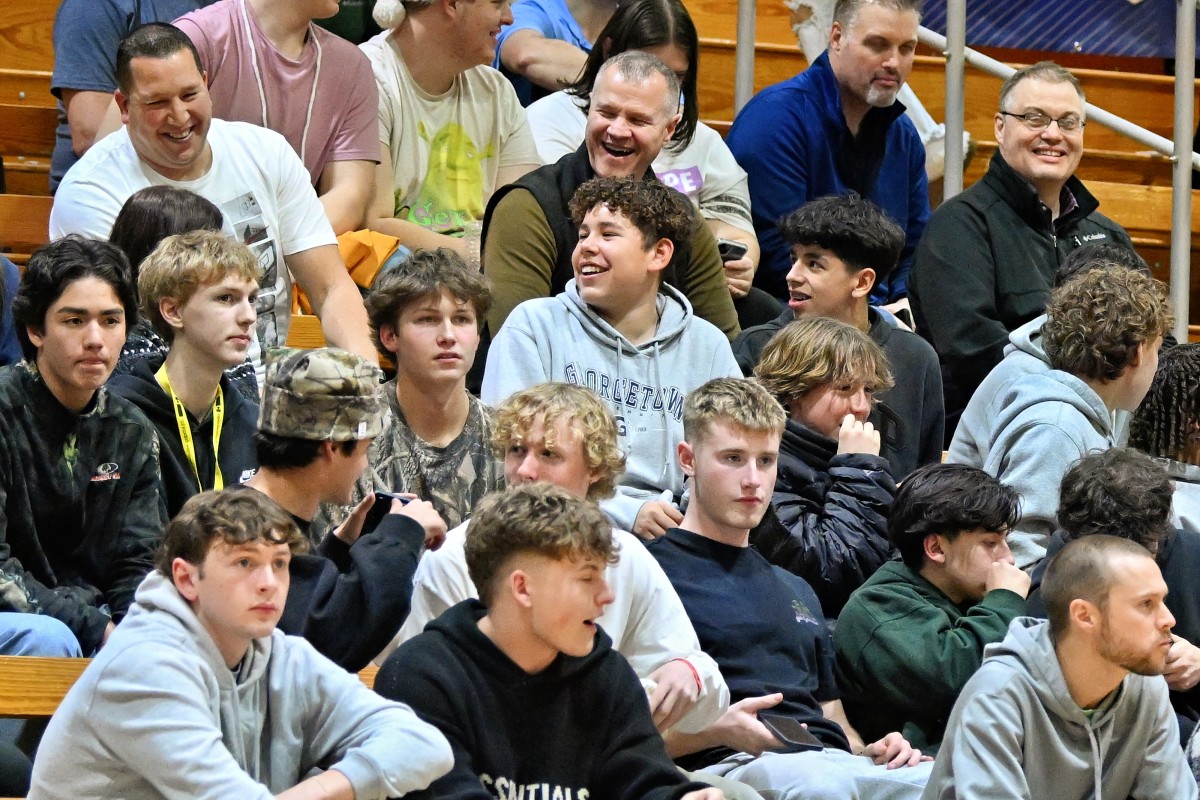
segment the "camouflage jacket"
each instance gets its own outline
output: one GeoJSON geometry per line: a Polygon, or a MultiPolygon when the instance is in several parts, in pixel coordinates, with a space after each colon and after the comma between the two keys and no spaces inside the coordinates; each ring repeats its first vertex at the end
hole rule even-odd
{"type": "Polygon", "coordinates": [[[110,616],[118,621],[130,607],[136,587],[149,570],[167,521],[161,497],[157,439],[153,427],[132,405],[101,388],[83,414],[72,413],[59,403],[34,368],[24,362],[0,371],[0,610],[47,614],[62,621],[77,635],[85,654],[97,649],[110,616]]]}

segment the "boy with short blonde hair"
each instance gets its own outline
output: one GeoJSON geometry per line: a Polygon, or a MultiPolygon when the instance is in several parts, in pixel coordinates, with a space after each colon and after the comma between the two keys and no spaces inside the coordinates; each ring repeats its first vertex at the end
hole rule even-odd
{"type": "Polygon", "coordinates": [[[154,425],[159,437],[164,496],[169,517],[174,515],[193,494],[242,482],[259,466],[252,439],[257,429],[258,406],[232,387],[224,371],[243,363],[254,339],[259,275],[258,261],[247,247],[216,231],[196,231],[164,238],[139,267],[138,282],[141,309],[154,328],[170,346],[164,359],[153,355],[137,363],[131,372],[114,376],[109,384],[111,391],[135,404],[154,425]]]}

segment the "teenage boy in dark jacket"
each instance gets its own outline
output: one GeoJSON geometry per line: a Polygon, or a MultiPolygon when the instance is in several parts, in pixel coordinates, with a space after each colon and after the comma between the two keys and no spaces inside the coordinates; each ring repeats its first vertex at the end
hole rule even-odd
{"type": "Polygon", "coordinates": [[[487,800],[518,795],[600,800],[723,800],[722,791],[689,782],[673,765],[656,730],[637,677],[594,621],[614,598],[604,578],[606,566],[618,557],[609,521],[593,503],[557,486],[537,482],[487,497],[470,520],[465,548],[468,571],[481,597],[454,605],[420,634],[399,647],[385,662],[374,685],[380,695],[407,703],[448,738],[455,755],[455,768],[430,788],[442,800],[487,800]]]}
{"type": "Polygon", "coordinates": [[[780,223],[778,230],[791,249],[792,265],[787,275],[788,309],[771,322],[745,330],[734,342],[734,354],[744,374],[751,375],[768,341],[792,320],[828,317],[852,325],[867,335],[884,350],[896,384],[885,392],[880,392],[869,419],[881,435],[880,455],[887,459],[896,478],[901,479],[920,465],[939,462],[943,446],[944,411],[940,370],[934,349],[914,332],[899,327],[869,304],[869,292],[893,271],[904,245],[904,231],[877,205],[852,193],[822,197],[797,208],[780,223]]]}
{"type": "Polygon", "coordinates": [[[367,513],[377,500],[373,492],[361,501],[340,526],[331,532],[312,531],[311,520],[321,502],[348,504],[357,479],[366,467],[369,443],[381,431],[383,414],[378,390],[380,369],[346,350],[324,348],[309,350],[276,350],[269,354],[256,445],[260,469],[246,484],[271,498],[292,516],[301,530],[316,544],[314,554],[294,556],[290,563],[291,587],[279,626],[285,633],[304,636],[323,654],[348,670],[358,671],[387,645],[407,616],[411,602],[412,576],[423,546],[438,547],[445,535],[445,524],[429,502],[412,497],[406,503],[389,499],[390,508],[373,528],[366,528],[367,513]]]}
{"type": "Polygon", "coordinates": [[[1012,619],[1025,613],[1030,577],[1016,567],[1006,541],[1007,530],[1017,519],[1018,494],[981,470],[960,465],[940,464],[925,467],[910,475],[899,490],[888,523],[890,538],[904,560],[885,563],[850,599],[840,615],[834,637],[837,652],[836,673],[848,717],[867,738],[897,729],[925,751],[936,751],[957,695],[982,662],[985,645],[1002,640],[1012,619]]]}
{"type": "Polygon", "coordinates": [[[254,336],[259,268],[255,255],[245,246],[216,231],[197,231],[165,239],[140,265],[138,281],[142,312],[170,347],[165,359],[154,354],[137,362],[132,372],[113,376],[108,389],[133,403],[153,424],[158,434],[164,497],[168,514],[172,518],[189,498],[198,493],[240,483],[252,475],[257,464],[252,438],[257,428],[258,404],[245,400],[223,372],[244,362],[254,336]]]}
{"type": "Polygon", "coordinates": [[[153,566],[153,557],[167,519],[160,495],[158,445],[154,429],[128,401],[110,395],[103,387],[117,362],[128,328],[138,321],[128,262],[118,249],[104,242],[69,236],[36,252],[30,261],[13,304],[13,313],[25,360],[0,374],[0,610],[24,613],[3,615],[8,628],[44,622],[31,615],[44,615],[62,621],[78,641],[76,647],[65,630],[61,631],[77,653],[90,654],[98,649],[130,607],[136,587],[153,566]]]}
{"type": "Polygon", "coordinates": [[[887,517],[896,489],[887,461],[880,456],[881,436],[868,419],[875,391],[887,389],[892,380],[883,352],[863,332],[828,317],[793,321],[768,343],[754,374],[785,408],[789,415],[780,445],[778,477],[767,513],[750,534],[753,544],[768,560],[805,579],[818,595],[825,618],[836,618],[852,592],[893,555],[887,536],[887,517]]]}

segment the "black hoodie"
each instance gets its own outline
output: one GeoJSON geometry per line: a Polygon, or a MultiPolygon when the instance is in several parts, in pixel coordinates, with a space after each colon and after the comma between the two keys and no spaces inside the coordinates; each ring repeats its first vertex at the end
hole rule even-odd
{"type": "MultiPolygon", "coordinates": [[[[162,356],[153,355],[138,362],[129,374],[115,374],[107,384],[111,392],[130,401],[149,419],[158,433],[160,445],[160,466],[168,516],[173,518],[187,500],[199,491],[195,475],[184,453],[172,401],[154,376],[165,360],[162,356]]],[[[225,408],[218,455],[225,486],[232,486],[248,478],[258,466],[253,436],[257,429],[258,405],[247,400],[230,384],[228,376],[222,376],[221,383],[225,408]]],[[[213,446],[213,418],[211,413],[199,422],[187,411],[196,453],[198,469],[206,487],[211,487],[214,473],[213,446]]]]}
{"type": "Polygon", "coordinates": [[[438,727],[450,742],[456,759],[453,770],[430,787],[439,800],[491,800],[495,797],[518,797],[535,800],[668,800],[707,787],[688,782],[670,760],[651,719],[644,690],[629,664],[611,648],[610,637],[598,629],[591,653],[581,658],[560,654],[545,670],[532,676],[508,658],[477,626],[487,609],[477,600],[467,600],[453,607],[390,655],[376,678],[375,690],[385,697],[409,704],[423,719],[438,727]]]}

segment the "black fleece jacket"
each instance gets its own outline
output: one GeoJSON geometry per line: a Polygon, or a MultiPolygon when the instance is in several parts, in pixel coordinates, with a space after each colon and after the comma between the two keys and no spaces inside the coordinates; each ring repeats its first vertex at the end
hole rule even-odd
{"type": "Polygon", "coordinates": [[[1075,176],[1065,183],[1061,201],[1064,212],[1055,221],[1033,187],[996,152],[983,179],[935,210],[918,246],[909,281],[909,294],[918,331],[932,343],[943,366],[947,412],[954,420],[988,372],[1001,360],[1010,332],[1043,313],[1059,265],[1069,252],[1088,243],[1108,242],[1132,248],[1132,242],[1122,227],[1098,212],[1099,203],[1075,176]]]}
{"type": "Polygon", "coordinates": [[[24,362],[0,371],[0,610],[47,614],[62,621],[76,634],[85,655],[97,650],[110,617],[118,621],[132,604],[134,591],[150,569],[167,520],[160,493],[157,438],[152,427],[133,405],[101,388],[81,414],[74,413],[60,404],[37,372],[24,362]]]}

